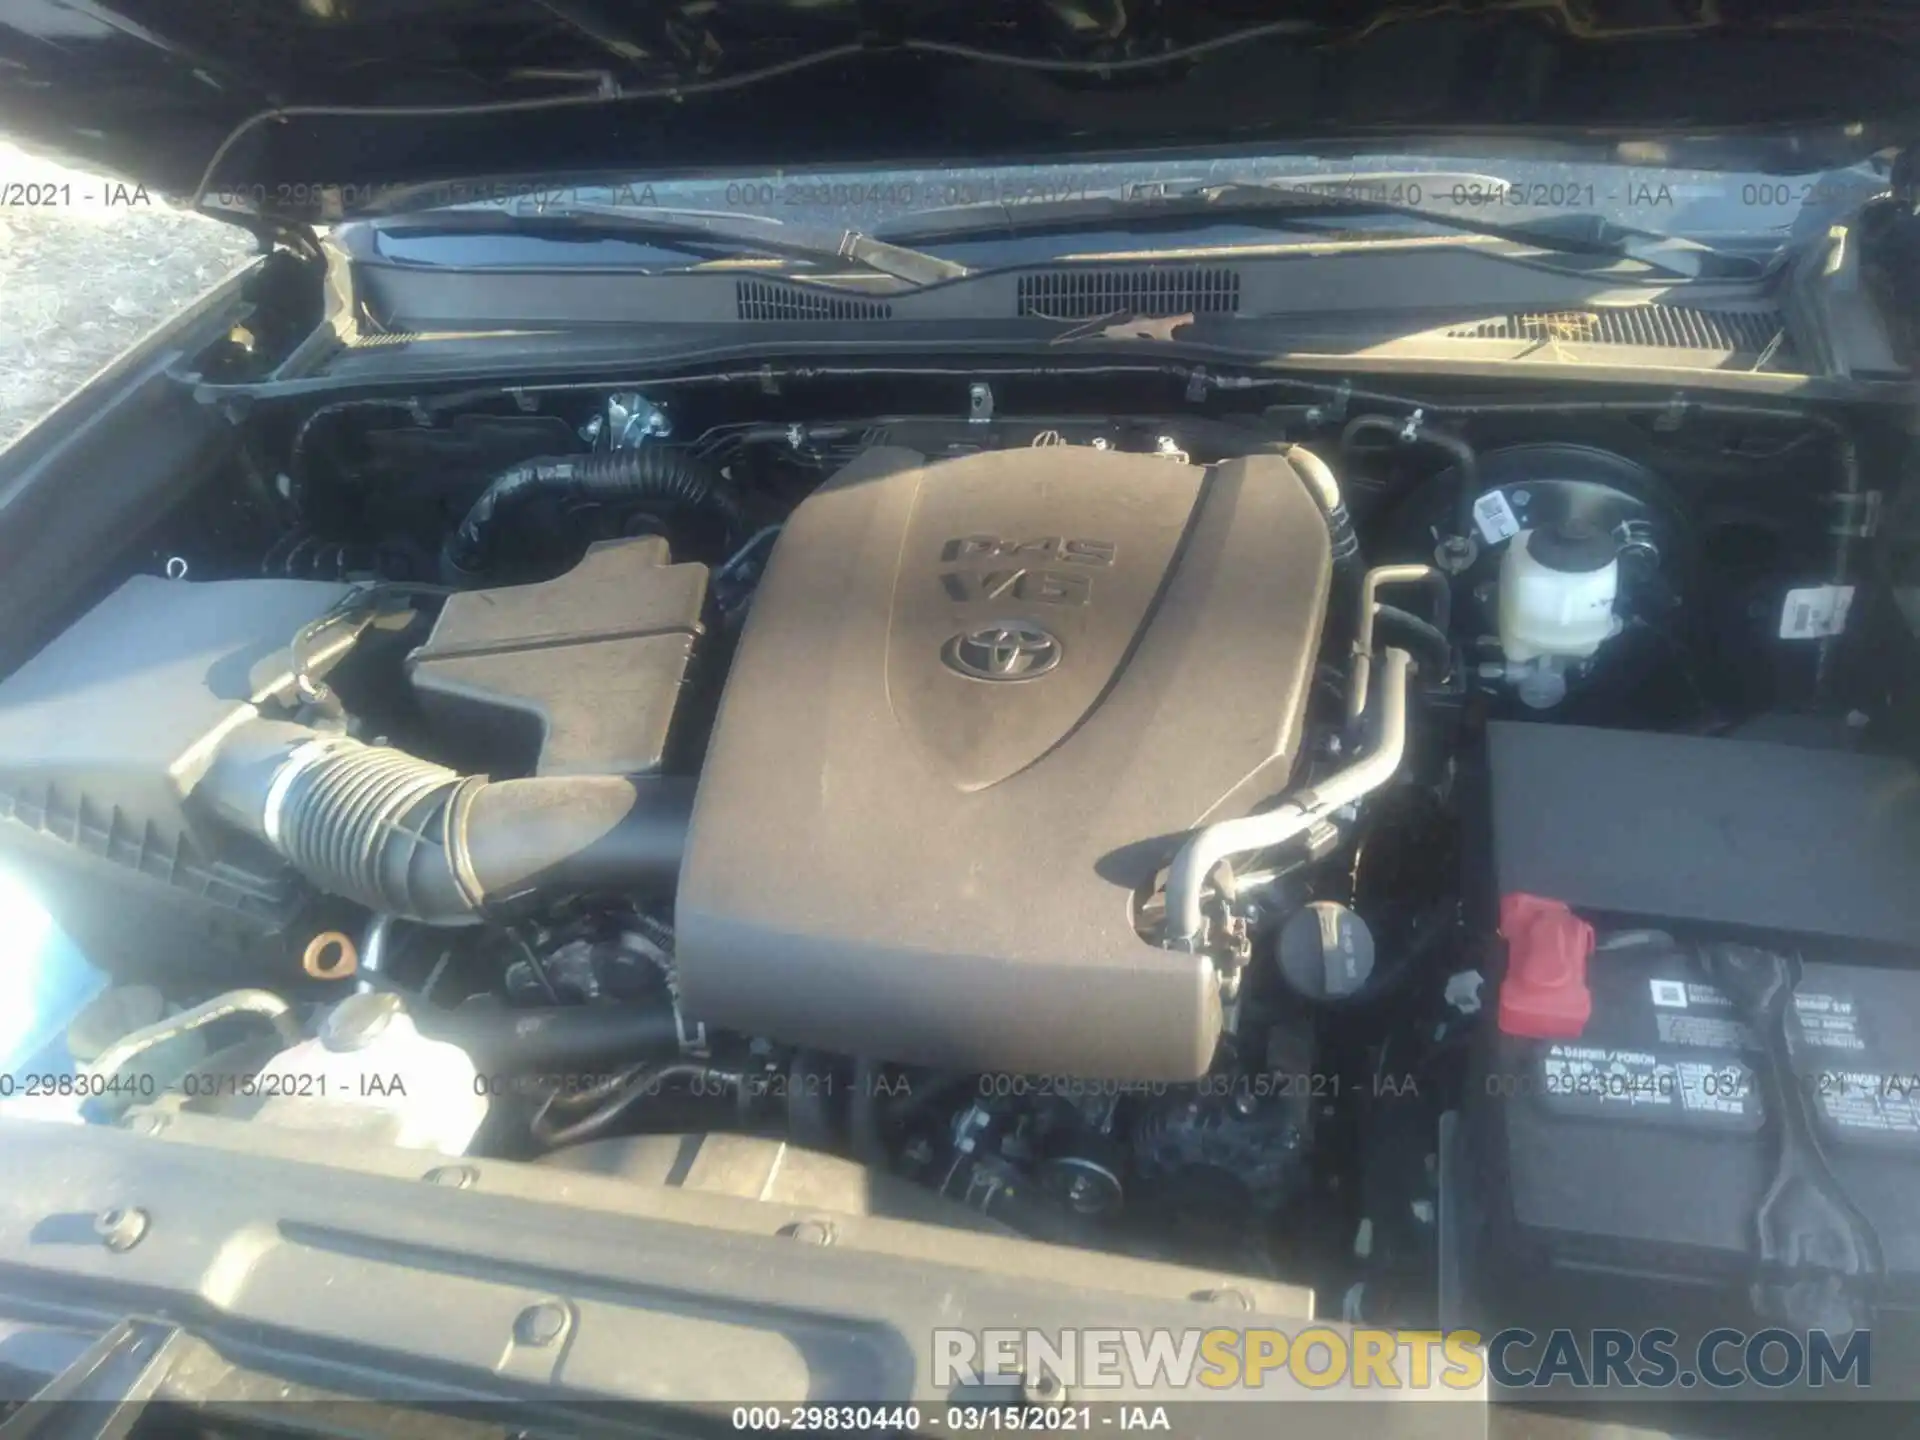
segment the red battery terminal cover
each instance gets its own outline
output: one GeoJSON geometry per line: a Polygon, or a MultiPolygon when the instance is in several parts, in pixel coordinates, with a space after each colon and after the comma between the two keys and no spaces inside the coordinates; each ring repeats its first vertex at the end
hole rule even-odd
{"type": "Polygon", "coordinates": [[[1521,892],[1503,896],[1500,906],[1500,931],[1508,944],[1508,967],[1499,993],[1498,1024],[1502,1034],[1544,1039],[1578,1038],[1592,1013],[1592,999],[1586,985],[1587,962],[1595,947],[1595,930],[1561,902],[1521,892]]]}

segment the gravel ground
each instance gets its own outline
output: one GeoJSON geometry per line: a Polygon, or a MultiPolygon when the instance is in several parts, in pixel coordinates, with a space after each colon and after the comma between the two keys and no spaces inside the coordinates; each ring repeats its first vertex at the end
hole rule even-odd
{"type": "Polygon", "coordinates": [[[0,446],[4,446],[145,333],[243,263],[253,253],[254,239],[232,227],[171,209],[157,200],[135,205],[108,204],[110,182],[41,161],[0,142],[0,200],[19,200],[18,185],[69,185],[71,204],[31,207],[0,204],[0,446]]]}

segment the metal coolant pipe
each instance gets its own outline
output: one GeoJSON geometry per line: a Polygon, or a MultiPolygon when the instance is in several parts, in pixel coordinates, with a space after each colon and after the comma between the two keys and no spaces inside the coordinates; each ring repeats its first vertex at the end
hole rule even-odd
{"type": "Polygon", "coordinates": [[[1403,761],[1406,747],[1407,701],[1411,659],[1406,651],[1389,647],[1381,658],[1373,749],[1356,762],[1307,789],[1290,795],[1275,809],[1207,826],[1192,833],[1171,864],[1166,885],[1167,948],[1193,952],[1201,947],[1205,927],[1201,898],[1208,878],[1219,864],[1236,856],[1257,852],[1299,837],[1337,810],[1359,800],[1390,781],[1403,761]]]}
{"type": "Polygon", "coordinates": [[[1435,610],[1434,628],[1440,633],[1443,646],[1450,623],[1451,590],[1446,576],[1434,566],[1423,564],[1400,564],[1374,567],[1366,572],[1362,581],[1348,692],[1348,717],[1350,722],[1358,720],[1366,710],[1373,662],[1373,635],[1379,610],[1378,592],[1387,586],[1426,585],[1433,591],[1435,610]]]}

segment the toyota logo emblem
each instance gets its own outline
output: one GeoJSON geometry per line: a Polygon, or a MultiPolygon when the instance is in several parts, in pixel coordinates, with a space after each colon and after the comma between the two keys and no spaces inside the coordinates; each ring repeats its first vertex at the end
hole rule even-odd
{"type": "Polygon", "coordinates": [[[942,649],[942,660],[949,669],[970,678],[988,681],[1018,681],[1034,679],[1057,668],[1064,652],[1060,641],[1047,630],[1028,622],[1011,621],[977,627],[952,637],[942,649]]]}

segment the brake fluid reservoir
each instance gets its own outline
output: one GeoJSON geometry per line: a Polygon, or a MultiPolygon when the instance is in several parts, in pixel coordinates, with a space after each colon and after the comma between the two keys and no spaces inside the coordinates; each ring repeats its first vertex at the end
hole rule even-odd
{"type": "Polygon", "coordinates": [[[1618,580],[1618,544],[1612,535],[1583,520],[1569,518],[1544,529],[1519,531],[1513,538],[1501,565],[1497,623],[1502,650],[1509,663],[1523,663],[1541,657],[1589,658],[1618,626],[1613,612],[1618,580]]]}
{"type": "Polygon", "coordinates": [[[322,1020],[318,1036],[280,1053],[257,1076],[256,1091],[264,1098],[254,1116],[257,1121],[299,1129],[354,1132],[398,1146],[463,1155],[488,1112],[473,1060],[457,1046],[421,1036],[399,997],[389,992],[367,992],[343,1000],[322,1020]]]}

